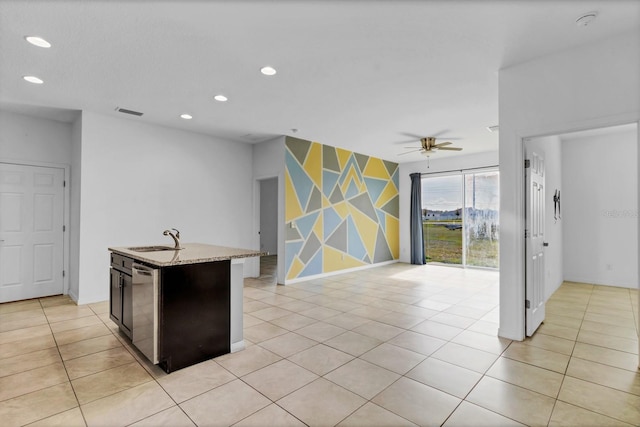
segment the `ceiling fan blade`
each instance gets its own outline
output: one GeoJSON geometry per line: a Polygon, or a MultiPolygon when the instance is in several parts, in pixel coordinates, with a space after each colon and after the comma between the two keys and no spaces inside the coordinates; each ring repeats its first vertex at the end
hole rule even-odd
{"type": "Polygon", "coordinates": [[[400,134],[408,137],[413,138],[417,140],[419,140],[424,137],[423,136],[410,133],[404,132],[400,132],[400,134]]]}
{"type": "Polygon", "coordinates": [[[444,150],[455,151],[459,151],[463,150],[463,148],[457,147],[438,147],[438,150],[444,150]]]}
{"type": "Polygon", "coordinates": [[[422,148],[418,149],[417,149],[410,151],[402,153],[399,153],[398,156],[403,155],[404,155],[420,151],[424,151],[423,150],[422,148]]]}
{"type": "Polygon", "coordinates": [[[404,147],[402,148],[409,149],[422,149],[422,147],[418,147],[412,146],[410,147],[404,147]]]}
{"type": "Polygon", "coordinates": [[[401,141],[397,141],[393,142],[394,145],[405,144],[416,142],[419,139],[415,138],[417,139],[405,140],[401,141]]]}
{"type": "Polygon", "coordinates": [[[440,147],[450,145],[452,144],[452,142],[446,141],[447,142],[438,143],[433,145],[433,147],[440,147]]]}

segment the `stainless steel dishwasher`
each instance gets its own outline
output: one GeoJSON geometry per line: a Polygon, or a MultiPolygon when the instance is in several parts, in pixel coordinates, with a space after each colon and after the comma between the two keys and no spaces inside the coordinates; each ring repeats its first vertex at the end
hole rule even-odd
{"type": "Polygon", "coordinates": [[[132,263],[132,305],[133,310],[132,343],[153,363],[158,364],[158,270],[141,264],[132,263]]]}

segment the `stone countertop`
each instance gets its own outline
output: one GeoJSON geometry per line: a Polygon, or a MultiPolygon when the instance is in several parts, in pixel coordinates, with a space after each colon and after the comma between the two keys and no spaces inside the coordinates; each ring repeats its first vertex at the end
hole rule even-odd
{"type": "MultiPolygon", "coordinates": [[[[108,249],[113,252],[146,263],[159,267],[220,261],[241,258],[264,256],[269,253],[253,250],[226,247],[197,243],[188,243],[180,245],[184,248],[180,250],[171,250],[147,252],[140,252],[132,250],[128,247],[109,247],[108,249]]],[[[159,246],[167,246],[165,245],[156,245],[159,246]]]]}

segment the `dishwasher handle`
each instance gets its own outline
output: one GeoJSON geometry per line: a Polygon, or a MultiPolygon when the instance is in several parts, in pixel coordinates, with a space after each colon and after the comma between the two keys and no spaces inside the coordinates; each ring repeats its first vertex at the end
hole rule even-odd
{"type": "Polygon", "coordinates": [[[146,276],[152,276],[154,271],[154,269],[150,267],[143,265],[135,263],[133,263],[132,266],[132,271],[136,274],[138,274],[146,276]]]}

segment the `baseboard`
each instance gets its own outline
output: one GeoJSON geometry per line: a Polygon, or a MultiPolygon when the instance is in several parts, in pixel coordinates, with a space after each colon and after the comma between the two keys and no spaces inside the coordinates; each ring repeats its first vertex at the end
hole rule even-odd
{"type": "Polygon", "coordinates": [[[392,260],[373,264],[345,269],[331,272],[307,276],[300,278],[285,280],[285,285],[298,283],[312,280],[317,279],[329,277],[352,272],[364,270],[390,264],[398,263],[400,260],[392,260]]]}
{"type": "Polygon", "coordinates": [[[245,349],[245,345],[244,340],[242,340],[240,341],[235,343],[231,343],[231,353],[234,353],[245,349]]]}

